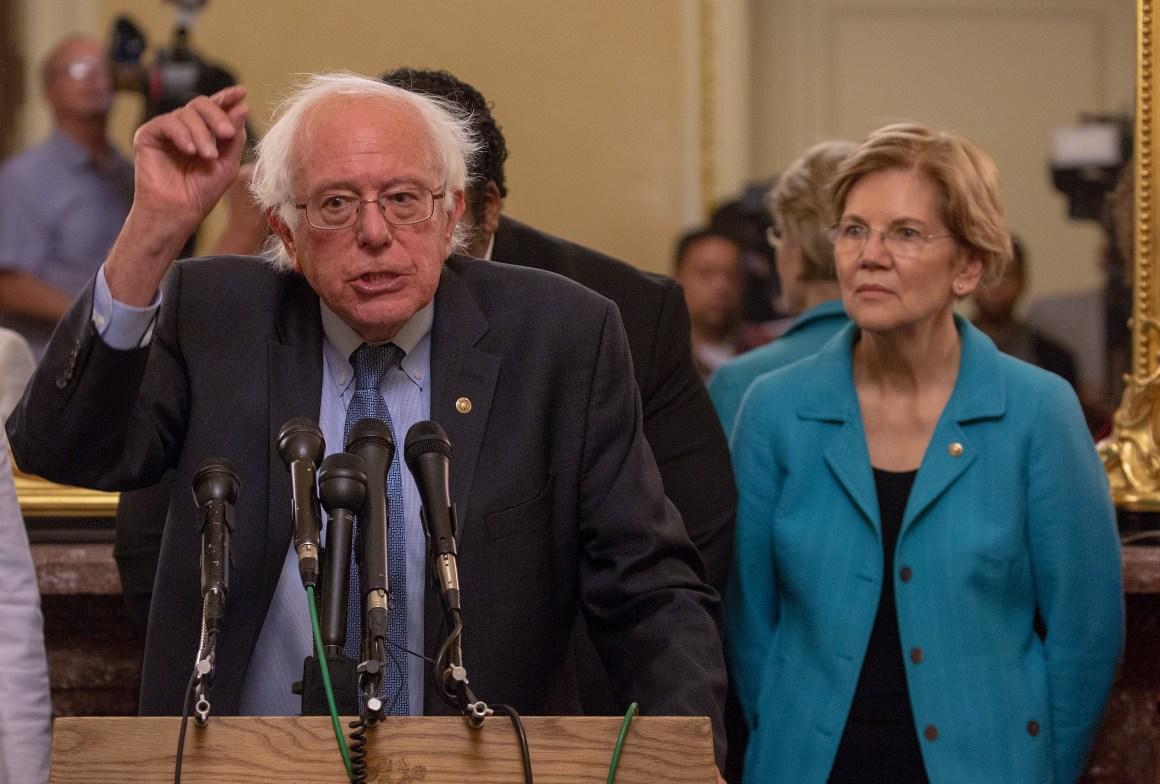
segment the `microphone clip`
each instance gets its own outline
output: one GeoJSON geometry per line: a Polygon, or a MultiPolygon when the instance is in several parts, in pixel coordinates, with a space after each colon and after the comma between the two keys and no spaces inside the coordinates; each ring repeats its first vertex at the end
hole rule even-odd
{"type": "Polygon", "coordinates": [[[211,705],[208,698],[208,692],[212,684],[214,669],[214,650],[210,649],[204,656],[199,658],[195,665],[195,672],[196,682],[194,696],[195,696],[194,719],[196,726],[203,727],[207,725],[211,709],[211,705]]]}

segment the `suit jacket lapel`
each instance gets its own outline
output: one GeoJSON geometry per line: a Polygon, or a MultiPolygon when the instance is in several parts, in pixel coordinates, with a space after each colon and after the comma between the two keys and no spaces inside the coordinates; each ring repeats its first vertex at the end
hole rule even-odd
{"type": "MultiPolygon", "coordinates": [[[[488,320],[476,302],[465,280],[470,274],[470,265],[487,262],[452,256],[444,267],[436,295],[431,347],[431,417],[445,429],[453,451],[451,478],[451,497],[457,508],[460,540],[469,515],[466,503],[469,497],[484,435],[493,404],[493,398],[501,364],[500,358],[479,348],[478,344],[489,329],[488,320]]],[[[443,617],[439,599],[435,591],[427,590],[425,621],[427,649],[432,650],[441,640],[439,636],[443,617]]]]}
{"type": "Polygon", "coordinates": [[[970,437],[970,422],[1001,417],[1005,410],[1005,390],[999,365],[999,352],[987,337],[956,313],[955,320],[963,341],[959,374],[953,391],[934,431],[910,495],[903,521],[902,534],[944,493],[961,477],[977,457],[978,452],[970,437]]]}
{"type": "Polygon", "coordinates": [[[815,371],[807,384],[797,413],[802,418],[835,423],[836,427],[825,450],[825,460],[840,485],[876,530],[880,527],[877,498],[858,403],[853,387],[851,363],[852,342],[857,332],[856,327],[850,324],[814,356],[815,371]]]}
{"type": "Polygon", "coordinates": [[[437,294],[431,346],[431,416],[447,433],[454,453],[451,483],[452,498],[462,503],[468,497],[492,403],[500,366],[500,358],[477,347],[489,327],[487,319],[475,301],[461,273],[448,262],[443,271],[437,294]]]}
{"type": "MultiPolygon", "coordinates": [[[[970,438],[969,425],[974,421],[1002,416],[1005,409],[1005,395],[997,350],[988,338],[956,314],[956,323],[963,340],[959,377],[932,436],[909,498],[903,522],[902,533],[963,475],[976,458],[977,452],[970,438]]],[[[815,356],[816,369],[799,404],[799,417],[834,422],[839,425],[825,450],[825,459],[840,485],[876,529],[880,526],[877,494],[852,378],[851,349],[858,328],[851,323],[815,356]]]]}
{"type": "Polygon", "coordinates": [[[269,398],[271,449],[281,471],[285,470],[273,447],[273,439],[285,422],[296,417],[306,417],[317,421],[320,412],[322,376],[322,344],[323,336],[318,298],[303,277],[288,273],[282,307],[278,315],[274,338],[268,344],[269,398]]]}
{"type": "MultiPolygon", "coordinates": [[[[318,298],[302,276],[288,272],[280,281],[285,288],[281,309],[277,316],[274,338],[267,344],[268,458],[268,487],[272,496],[274,488],[286,485],[286,470],[277,451],[275,440],[282,426],[291,419],[303,417],[317,422],[320,414],[322,379],[322,330],[318,298]]],[[[270,502],[267,530],[267,578],[263,584],[267,599],[272,595],[285,557],[288,506],[270,502]]]]}

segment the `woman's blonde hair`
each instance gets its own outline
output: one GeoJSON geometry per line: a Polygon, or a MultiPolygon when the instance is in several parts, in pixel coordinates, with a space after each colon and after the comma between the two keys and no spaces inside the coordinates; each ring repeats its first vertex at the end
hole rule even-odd
{"type": "Polygon", "coordinates": [[[830,197],[833,178],[840,164],[857,147],[854,143],[842,140],[830,140],[812,146],[784,171],[767,196],[767,205],[776,226],[784,236],[792,237],[801,246],[803,258],[802,277],[808,281],[827,281],[836,279],[832,242],[828,239],[827,230],[835,221],[830,197]]]}
{"type": "Polygon", "coordinates": [[[936,186],[941,196],[937,209],[948,230],[982,262],[983,282],[993,282],[999,278],[1012,256],[1010,235],[1005,222],[1000,198],[998,171],[991,158],[972,141],[955,132],[937,131],[918,123],[901,123],[886,126],[872,133],[841,165],[834,181],[832,200],[834,215],[841,218],[849,192],[860,179],[870,174],[893,169],[912,169],[926,175],[936,186]]]}

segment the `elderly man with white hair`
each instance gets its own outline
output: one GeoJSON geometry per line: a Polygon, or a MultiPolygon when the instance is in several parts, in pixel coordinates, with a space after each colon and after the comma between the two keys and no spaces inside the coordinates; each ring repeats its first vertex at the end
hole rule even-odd
{"type": "MultiPolygon", "coordinates": [[[[124,229],[97,280],[73,304],[8,428],[20,466],[57,481],[109,489],[145,487],[174,465],[177,473],[150,615],[140,703],[145,714],[177,714],[199,642],[198,512],[189,498],[191,480],[203,459],[222,456],[236,465],[240,482],[229,591],[211,696],[217,713],[288,714],[299,710],[290,688],[311,649],[304,603],[291,548],[290,482],[273,445],[281,425],[296,416],[318,421],[329,451],[340,451],[366,353],[386,344],[385,374],[377,383],[398,441],[412,422],[431,419],[443,426],[454,449],[449,488],[458,508],[464,656],[476,695],[534,715],[577,711],[567,655],[574,618],[583,611],[620,701],[637,701],[648,714],[708,715],[714,720],[718,759],[724,758],[720,717],[726,676],[713,615],[719,600],[699,575],[699,560],[664,490],[642,431],[642,413],[617,307],[573,282],[538,270],[471,260],[453,253],[464,200],[466,161],[476,147],[465,123],[436,101],[370,79],[342,74],[310,77],[290,99],[261,144],[252,187],[274,230],[268,259],[212,258],[170,263],[182,242],[227,188],[237,171],[247,110],[242,87],[201,98],[140,128],[135,138],[136,198],[124,229]]],[[[392,649],[433,653],[439,639],[439,598],[426,579],[417,490],[405,470],[401,480],[405,557],[391,563],[392,608],[404,605],[405,630],[391,637],[392,649]]],[[[422,661],[399,652],[402,700],[409,714],[447,711],[424,682],[422,661]]]]}

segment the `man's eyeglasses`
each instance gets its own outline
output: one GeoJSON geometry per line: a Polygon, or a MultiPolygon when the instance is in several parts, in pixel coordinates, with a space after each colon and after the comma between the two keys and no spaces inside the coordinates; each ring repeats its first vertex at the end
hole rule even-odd
{"type": "Polygon", "coordinates": [[[885,249],[893,255],[902,258],[918,256],[930,242],[938,239],[957,236],[951,233],[937,234],[926,234],[914,227],[903,224],[889,227],[885,230],[877,230],[856,222],[843,222],[827,230],[827,235],[834,245],[836,253],[846,254],[860,252],[866,245],[873,234],[878,234],[885,249]]]}
{"type": "Polygon", "coordinates": [[[59,65],[54,70],[54,75],[59,76],[64,75],[75,81],[82,81],[99,69],[103,69],[107,67],[104,61],[92,55],[75,58],[59,65]]]}
{"type": "Polygon", "coordinates": [[[420,223],[429,219],[434,214],[434,202],[445,197],[445,190],[436,194],[427,189],[412,187],[402,187],[383,191],[372,199],[363,199],[357,194],[350,192],[329,192],[310,197],[303,203],[293,203],[294,208],[305,210],[308,222],[314,228],[326,230],[338,230],[348,228],[354,225],[364,204],[371,203],[377,204],[387,222],[396,226],[420,223]]]}

